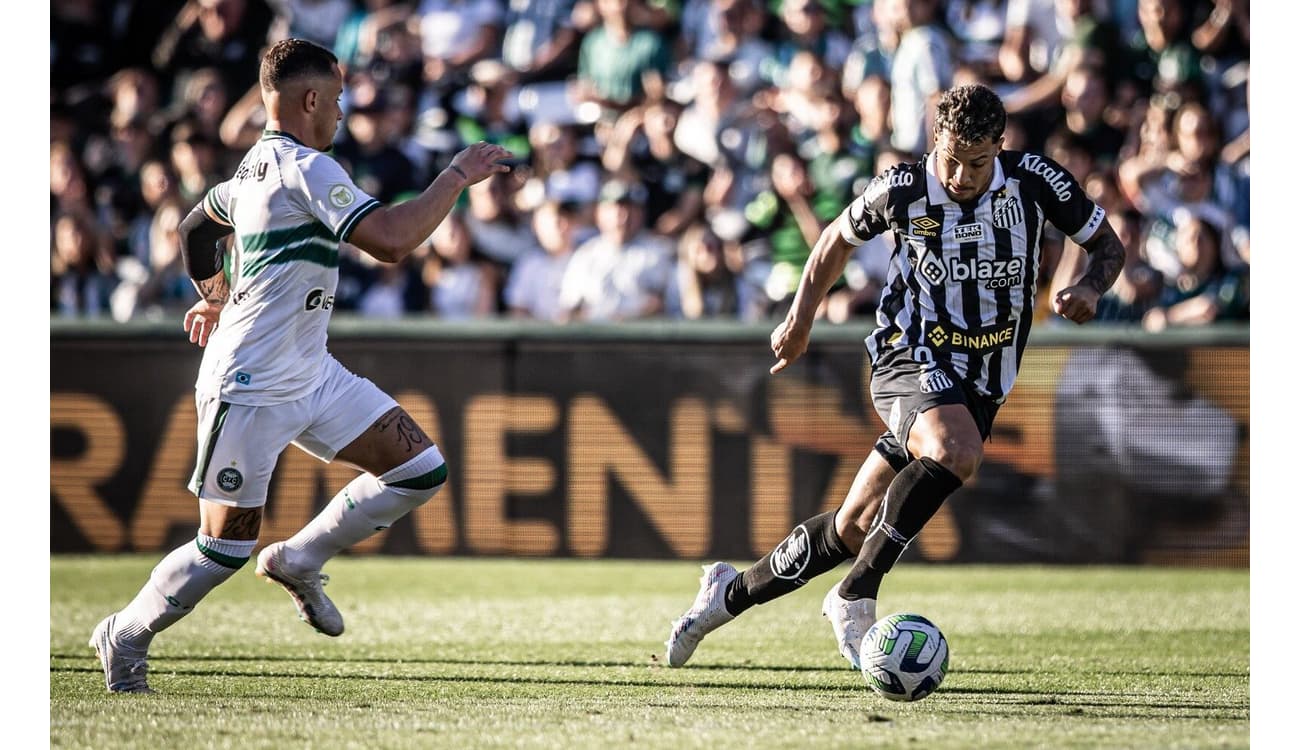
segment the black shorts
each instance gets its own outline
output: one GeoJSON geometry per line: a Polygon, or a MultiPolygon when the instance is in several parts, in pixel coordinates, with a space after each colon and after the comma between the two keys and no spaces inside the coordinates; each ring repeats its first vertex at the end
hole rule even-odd
{"type": "Polygon", "coordinates": [[[971,385],[957,375],[955,370],[947,360],[940,358],[932,362],[916,362],[911,347],[884,352],[873,368],[871,379],[871,394],[874,408],[888,429],[876,442],[875,448],[898,472],[914,459],[905,447],[917,415],[937,406],[955,404],[964,405],[973,418],[982,438],[987,439],[1000,404],[993,398],[979,394],[971,385]]]}

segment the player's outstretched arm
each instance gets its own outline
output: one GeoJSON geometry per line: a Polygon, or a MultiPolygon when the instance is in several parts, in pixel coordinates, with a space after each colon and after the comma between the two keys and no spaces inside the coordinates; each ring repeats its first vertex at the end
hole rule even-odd
{"type": "Polygon", "coordinates": [[[817,309],[834,281],[840,277],[855,248],[844,237],[839,224],[845,219],[841,217],[827,226],[820,235],[805,265],[794,301],[786,317],[771,334],[772,350],[778,361],[769,371],[773,374],[778,373],[801,356],[805,351],[817,309]]]}
{"type": "Polygon", "coordinates": [[[499,145],[479,142],[459,152],[448,167],[415,199],[374,210],[363,218],[348,238],[349,242],[381,261],[396,262],[404,258],[429,237],[454,206],[462,190],[496,173],[509,172],[511,167],[497,162],[513,157],[511,153],[499,145]]]}
{"type": "Polygon", "coordinates": [[[1088,260],[1083,274],[1077,283],[1059,291],[1054,298],[1054,309],[1060,315],[1078,324],[1086,323],[1095,316],[1098,301],[1104,292],[1111,287],[1121,272],[1125,259],[1125,248],[1108,222],[1103,220],[1096,233],[1081,245],[1088,252],[1088,260]]]}

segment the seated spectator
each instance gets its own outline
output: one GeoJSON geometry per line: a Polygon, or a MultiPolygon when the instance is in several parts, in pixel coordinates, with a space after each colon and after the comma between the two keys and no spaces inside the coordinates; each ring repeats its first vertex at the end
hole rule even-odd
{"type": "MultiPolygon", "coordinates": [[[[846,149],[866,164],[873,165],[879,152],[890,147],[891,138],[890,123],[890,107],[891,93],[887,77],[880,75],[870,75],[855,89],[851,100],[857,117],[850,130],[846,149]]],[[[867,177],[875,176],[875,171],[867,177]]]]}
{"type": "Polygon", "coordinates": [[[421,282],[420,275],[412,272],[412,266],[405,259],[398,263],[376,263],[372,265],[367,284],[356,301],[356,312],[365,317],[371,318],[398,319],[409,313],[420,311],[428,300],[427,293],[421,282]],[[424,295],[427,299],[415,299],[424,295]]]}
{"type": "Polygon", "coordinates": [[[1168,326],[1204,325],[1223,320],[1248,320],[1249,300],[1249,282],[1248,267],[1229,268],[1224,262],[1219,227],[1190,211],[1183,210],[1175,215],[1176,233],[1175,244],[1180,265],[1177,273],[1167,277],[1158,304],[1143,317],[1143,325],[1147,330],[1158,331],[1168,326]]]}
{"type": "Polygon", "coordinates": [[[50,148],[50,200],[52,213],[93,213],[90,191],[85,170],[78,156],[69,144],[63,141],[53,141],[50,148]]]}
{"type": "Polygon", "coordinates": [[[110,300],[113,319],[120,321],[141,317],[157,320],[181,315],[199,298],[184,265],[178,228],[189,208],[174,197],[164,201],[153,216],[148,237],[149,251],[145,263],[133,257],[125,257],[118,260],[117,273],[121,280],[113,291],[110,300]]]}
{"type": "Polygon", "coordinates": [[[269,6],[257,0],[197,0],[185,4],[157,43],[152,55],[154,70],[178,73],[209,67],[217,69],[224,81],[226,92],[245,92],[257,83],[259,55],[266,42],[273,16],[269,6]]]}
{"type": "Polygon", "coordinates": [[[665,296],[673,268],[672,252],[665,239],[644,230],[643,205],[648,196],[643,185],[611,180],[602,187],[596,214],[599,235],[584,243],[575,251],[562,282],[561,305],[570,319],[600,322],[611,322],[656,316],[663,313],[665,296]]]}
{"type": "Polygon", "coordinates": [[[709,177],[709,167],[678,150],[674,138],[682,107],[669,99],[631,109],[621,115],[609,132],[602,156],[603,165],[611,176],[628,181],[639,181],[647,187],[646,222],[658,233],[665,236],[677,236],[692,222],[701,216],[704,207],[703,193],[709,177]]]}
{"type": "Polygon", "coordinates": [[[296,38],[305,39],[328,49],[333,48],[340,30],[353,11],[353,2],[349,0],[268,0],[276,7],[277,15],[272,25],[270,34],[273,39],[296,38]]]}
{"type": "Polygon", "coordinates": [[[352,176],[358,187],[383,202],[391,202],[399,195],[423,188],[414,181],[414,168],[410,161],[394,143],[396,134],[390,133],[387,120],[388,104],[386,93],[368,83],[353,93],[353,103],[344,120],[345,128],[335,147],[335,157],[352,176]]]}
{"type": "Polygon", "coordinates": [[[537,194],[558,200],[590,205],[596,203],[601,183],[601,172],[599,164],[579,154],[578,136],[574,127],[550,122],[537,122],[529,130],[529,141],[532,157],[531,163],[532,173],[530,181],[535,181],[537,194]]]}
{"type": "Polygon", "coordinates": [[[952,32],[956,43],[955,63],[970,67],[986,80],[1001,78],[1001,69],[998,60],[998,55],[1006,30],[1007,19],[1003,0],[952,0],[947,5],[944,18],[948,27],[952,32]]]}
{"type": "Polygon", "coordinates": [[[473,65],[470,83],[457,98],[454,106],[459,114],[454,125],[463,145],[484,141],[502,145],[511,151],[517,158],[526,159],[530,152],[526,123],[518,106],[518,92],[512,72],[496,60],[485,60],[473,65]]]}
{"type": "Polygon", "coordinates": [[[815,139],[820,105],[826,99],[837,94],[838,88],[834,73],[812,52],[804,50],[794,54],[789,64],[784,85],[776,89],[775,95],[770,98],[770,108],[781,116],[783,125],[797,145],[815,139]]]}
{"type": "Polygon", "coordinates": [[[112,103],[109,121],[124,121],[134,118],[151,119],[159,114],[159,95],[157,79],[152,72],[141,68],[128,68],[118,72],[109,78],[106,86],[108,95],[112,103]]]}
{"type": "Polygon", "coordinates": [[[130,219],[128,231],[128,246],[130,255],[142,264],[148,264],[152,249],[153,241],[151,236],[156,220],[156,215],[165,204],[180,200],[176,177],[167,163],[157,159],[150,159],[141,167],[139,185],[142,201],[136,214],[130,219]]]}
{"type": "Polygon", "coordinates": [[[424,64],[424,80],[427,86],[445,97],[469,82],[469,70],[474,64],[495,54],[500,45],[505,9],[501,0],[420,0],[417,11],[424,64]]]}
{"type": "Polygon", "coordinates": [[[1067,74],[1061,94],[1061,104],[1064,110],[1063,128],[1073,134],[1099,164],[1113,166],[1117,161],[1125,139],[1124,133],[1110,124],[1106,118],[1106,109],[1111,97],[1110,87],[1101,69],[1094,65],[1080,65],[1067,74]]]}
{"type": "Polygon", "coordinates": [[[931,135],[932,112],[940,94],[952,85],[953,69],[953,53],[947,36],[937,23],[936,0],[905,0],[901,37],[891,67],[891,116],[892,146],[900,150],[918,155],[928,150],[931,135]]]}
{"type": "Polygon", "coordinates": [[[97,317],[108,313],[110,296],[117,282],[113,252],[110,243],[88,214],[73,212],[60,215],[54,223],[51,263],[51,292],[52,310],[61,317],[97,317]]]}
{"type": "Polygon", "coordinates": [[[462,213],[453,211],[438,227],[429,239],[433,251],[425,257],[421,278],[429,290],[430,308],[435,315],[442,318],[459,320],[491,316],[496,313],[499,276],[495,266],[474,254],[473,242],[462,213]]]}
{"type": "Polygon", "coordinates": [[[505,19],[505,27],[501,59],[517,76],[521,83],[561,80],[573,73],[577,67],[577,52],[581,34],[574,21],[573,16],[576,0],[555,0],[551,2],[509,3],[505,19]]]}
{"type": "Polygon", "coordinates": [[[669,72],[671,51],[663,35],[651,29],[636,26],[631,19],[631,0],[595,0],[601,24],[584,35],[580,47],[578,69],[575,82],[576,96],[580,101],[596,102],[602,107],[617,113],[646,99],[655,100],[663,96],[665,74],[669,72]]]}
{"type": "Polygon", "coordinates": [[[422,89],[424,82],[424,66],[418,16],[414,16],[410,5],[389,0],[368,0],[367,5],[374,6],[370,12],[352,16],[341,28],[335,50],[341,65],[349,74],[363,72],[373,78],[378,86],[385,87],[401,86],[411,91],[422,89]]]}
{"type": "Polygon", "coordinates": [[[1222,235],[1232,232],[1232,216],[1227,207],[1234,205],[1234,196],[1216,194],[1215,189],[1230,189],[1233,183],[1228,180],[1216,180],[1215,175],[1227,169],[1219,160],[1219,146],[1216,123],[1203,105],[1194,102],[1183,106],[1174,118],[1173,149],[1166,153],[1149,149],[1122,163],[1119,169],[1120,186],[1131,203],[1151,220],[1143,252],[1148,262],[1167,277],[1177,276],[1181,268],[1174,242],[1175,227],[1173,217],[1176,209],[1185,208],[1212,222],[1222,235]]]}
{"type": "Polygon", "coordinates": [[[192,205],[203,199],[209,189],[223,180],[217,170],[218,160],[218,144],[205,136],[187,122],[181,122],[172,129],[170,156],[170,164],[176,175],[179,195],[184,203],[192,205]]]}
{"type": "MultiPolygon", "coordinates": [[[[770,299],[777,307],[776,312],[781,315],[792,301],[804,266],[824,227],[838,215],[845,204],[815,199],[817,191],[802,160],[794,153],[782,153],[774,157],[771,168],[771,188],[759,194],[744,211],[750,223],[750,236],[760,234],[766,237],[771,249],[772,270],[765,287],[770,299]]],[[[832,291],[844,284],[842,277],[832,287],[832,291]]]]}
{"type": "Polygon", "coordinates": [[[842,70],[852,47],[852,39],[828,20],[825,7],[820,0],[781,0],[779,12],[780,25],[778,29],[779,39],[771,59],[763,72],[766,79],[780,88],[787,85],[791,66],[796,55],[802,52],[810,52],[828,68],[836,71],[842,70]]]}
{"type": "Polygon", "coordinates": [[[480,253],[504,269],[517,260],[521,253],[533,246],[533,237],[527,222],[520,215],[514,202],[519,178],[510,173],[497,173],[480,183],[471,186],[466,192],[468,196],[468,210],[462,217],[473,247],[480,253]]]}
{"type": "Polygon", "coordinates": [[[576,203],[548,200],[535,210],[532,217],[532,223],[538,246],[524,253],[511,268],[505,290],[505,303],[512,317],[564,323],[568,315],[560,303],[563,279],[578,243],[578,232],[581,221],[581,209],[576,203]]]}
{"type": "Polygon", "coordinates": [[[674,276],[668,290],[666,304],[668,316],[693,320],[712,318],[738,319],[748,321],[759,320],[765,313],[767,305],[760,278],[756,280],[744,274],[743,267],[738,274],[729,264],[724,241],[703,224],[694,224],[683,233],[679,242],[674,276]]]}
{"type": "Polygon", "coordinates": [[[774,55],[773,45],[761,37],[764,19],[757,0],[688,0],[682,15],[682,52],[678,59],[695,60],[729,60],[729,74],[741,95],[750,95],[766,82],[763,76],[774,55]]]}
{"type": "MultiPolygon", "coordinates": [[[[773,113],[756,108],[750,100],[740,96],[728,73],[728,66],[723,62],[703,60],[696,62],[691,75],[693,98],[679,118],[673,140],[680,151],[711,168],[710,181],[705,190],[705,204],[724,211],[740,211],[766,187],[766,163],[772,140],[783,139],[783,131],[773,113]]],[[[738,239],[725,232],[714,226],[726,239],[738,239]]]]}

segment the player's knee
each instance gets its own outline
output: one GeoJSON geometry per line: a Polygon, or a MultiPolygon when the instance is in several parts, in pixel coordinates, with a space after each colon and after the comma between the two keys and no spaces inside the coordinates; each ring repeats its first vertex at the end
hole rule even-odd
{"type": "Polygon", "coordinates": [[[975,475],[982,461],[983,455],[982,443],[960,440],[948,440],[937,442],[930,446],[931,451],[925,455],[938,463],[953,474],[964,483],[969,482],[975,475]]]}
{"type": "Polygon", "coordinates": [[[445,460],[436,446],[431,446],[411,460],[378,477],[379,482],[387,489],[405,498],[411,510],[425,503],[440,491],[447,481],[448,469],[445,460]]]}

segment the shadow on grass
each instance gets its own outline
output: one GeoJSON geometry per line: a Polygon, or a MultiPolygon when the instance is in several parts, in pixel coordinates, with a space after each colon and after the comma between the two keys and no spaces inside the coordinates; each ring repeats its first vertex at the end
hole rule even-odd
{"type": "MultiPolygon", "coordinates": [[[[308,662],[331,663],[386,664],[534,667],[608,668],[668,667],[664,661],[648,659],[644,661],[612,660],[514,660],[439,657],[421,658],[262,655],[175,655],[151,658],[151,665],[172,662],[250,662],[289,663],[308,662]]],[[[740,663],[736,664],[695,664],[672,672],[731,671],[833,673],[853,672],[847,665],[834,667],[811,665],[764,665],[740,663]]],[[[1249,678],[1249,672],[1203,672],[1170,670],[1118,672],[1111,670],[1084,671],[1072,669],[1070,673],[1144,677],[1249,678]]],[[[1031,673],[1023,669],[967,668],[958,670],[950,670],[949,674],[976,675],[1044,675],[1051,670],[1042,670],[1031,673]]],[[[86,659],[87,653],[51,652],[51,658],[86,659]]],[[[989,689],[981,692],[1018,692],[1011,690],[989,689]]]]}
{"type": "MultiPolygon", "coordinates": [[[[411,658],[319,656],[177,655],[150,658],[151,665],[173,662],[253,662],[287,663],[310,662],[331,663],[435,665],[468,666],[551,667],[589,668],[624,668],[657,667],[668,668],[665,662],[649,659],[642,661],[589,660],[500,660],[473,658],[411,658]]],[[[702,664],[692,664],[686,671],[735,671],[833,673],[853,671],[846,664],[844,668],[809,665],[702,664]]],[[[86,653],[52,652],[50,658],[79,659],[86,658],[86,653]]]]}
{"type": "MultiPolygon", "coordinates": [[[[153,664],[152,675],[212,677],[274,678],[293,679],[329,679],[402,682],[461,683],[513,685],[521,684],[624,687],[681,687],[732,690],[776,689],[821,692],[865,692],[863,683],[837,685],[831,684],[795,685],[756,681],[730,683],[714,681],[667,682],[658,680],[575,678],[552,676],[523,676],[519,675],[485,676],[420,674],[398,675],[359,672],[355,674],[324,674],[306,671],[276,671],[268,670],[246,671],[227,669],[190,669],[160,668],[153,664]]],[[[51,667],[52,674],[82,673],[102,675],[100,667],[51,667]]]]}

